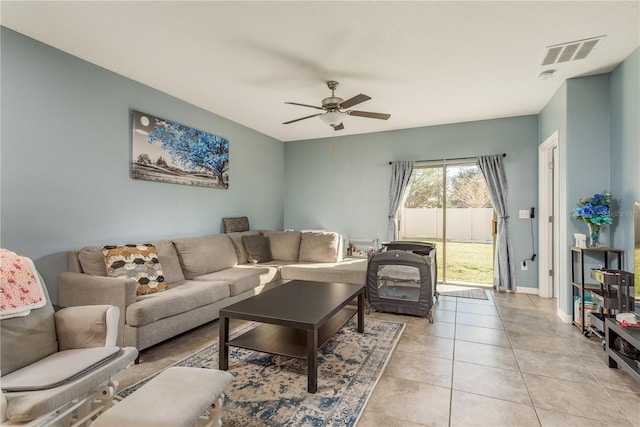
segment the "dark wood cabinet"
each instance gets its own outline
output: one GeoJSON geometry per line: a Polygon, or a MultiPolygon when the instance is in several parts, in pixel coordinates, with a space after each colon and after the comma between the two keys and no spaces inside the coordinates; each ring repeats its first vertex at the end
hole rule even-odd
{"type": "Polygon", "coordinates": [[[640,360],[630,356],[627,351],[619,351],[616,342],[617,338],[626,341],[627,350],[635,349],[640,353],[640,328],[634,328],[630,327],[624,328],[614,318],[605,318],[605,336],[606,350],[609,368],[618,368],[622,369],[631,375],[636,381],[640,382],[640,360]]]}

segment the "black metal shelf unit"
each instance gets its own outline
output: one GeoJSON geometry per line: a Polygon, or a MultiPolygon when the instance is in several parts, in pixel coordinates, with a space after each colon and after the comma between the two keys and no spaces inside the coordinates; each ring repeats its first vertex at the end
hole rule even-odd
{"type": "Polygon", "coordinates": [[[587,282],[587,277],[585,274],[585,254],[598,259],[601,263],[599,266],[605,269],[611,269],[614,264],[613,259],[615,257],[615,268],[623,270],[623,251],[619,249],[604,247],[598,247],[580,248],[575,246],[571,248],[571,273],[572,295],[572,322],[587,336],[591,334],[591,330],[586,323],[585,306],[585,295],[587,291],[599,295],[601,294],[602,288],[600,283],[592,282],[587,282]],[[579,321],[576,321],[575,304],[574,302],[577,295],[579,304],[582,309],[579,315],[579,321]]]}

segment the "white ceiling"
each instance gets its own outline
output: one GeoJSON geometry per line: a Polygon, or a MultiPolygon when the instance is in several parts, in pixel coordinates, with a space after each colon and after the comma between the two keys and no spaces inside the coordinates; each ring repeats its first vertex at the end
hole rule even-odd
{"type": "Polygon", "coordinates": [[[273,2],[269,1],[131,2],[30,2],[0,2],[1,24],[7,27],[86,60],[283,141],[372,132],[539,113],[566,78],[610,71],[640,45],[640,1],[473,1],[355,2],[347,1],[273,2]],[[353,108],[392,114],[388,121],[348,116],[344,130],[335,132],[316,117],[284,126],[282,122],[313,114],[318,110],[283,104],[288,101],[317,105],[331,93],[324,84],[328,79],[341,82],[335,95],[347,99],[361,92],[374,98],[353,108]],[[607,35],[589,58],[548,68],[540,65],[546,46],[603,35],[607,35]],[[547,68],[557,69],[553,78],[543,81],[536,76],[547,68]]]}

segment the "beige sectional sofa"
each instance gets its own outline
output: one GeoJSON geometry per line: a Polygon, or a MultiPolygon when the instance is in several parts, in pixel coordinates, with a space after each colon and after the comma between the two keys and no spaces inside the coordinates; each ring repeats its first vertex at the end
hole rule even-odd
{"type": "Polygon", "coordinates": [[[121,308],[118,345],[132,346],[142,350],[176,335],[218,318],[219,309],[293,279],[366,284],[367,259],[342,259],[342,242],[340,234],[327,232],[273,231],[252,231],[147,242],[154,245],[168,290],[144,295],[136,295],[138,284],[135,279],[122,277],[109,277],[102,248],[98,246],[90,246],[69,253],[69,271],[60,274],[58,285],[59,305],[66,306],[112,304],[121,308]],[[250,262],[253,254],[248,252],[244,242],[262,233],[266,241],[268,260],[258,263],[250,262]]]}

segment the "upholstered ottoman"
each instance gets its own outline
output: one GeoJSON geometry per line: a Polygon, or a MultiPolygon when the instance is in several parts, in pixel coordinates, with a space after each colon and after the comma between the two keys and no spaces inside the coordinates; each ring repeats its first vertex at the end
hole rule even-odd
{"type": "Polygon", "coordinates": [[[233,379],[232,375],[227,372],[213,369],[190,368],[184,367],[171,367],[161,373],[128,397],[113,406],[92,423],[91,427],[136,427],[147,426],[151,427],[206,426],[221,426],[220,418],[223,392],[233,379]],[[202,416],[206,409],[210,412],[208,417],[202,416]]]}

